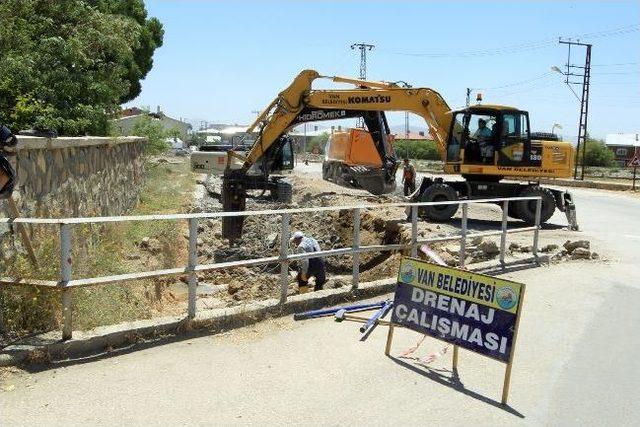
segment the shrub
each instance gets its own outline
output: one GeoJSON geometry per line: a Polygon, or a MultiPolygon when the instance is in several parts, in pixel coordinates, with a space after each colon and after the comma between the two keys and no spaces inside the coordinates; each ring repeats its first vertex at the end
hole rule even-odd
{"type": "Polygon", "coordinates": [[[134,124],[132,131],[132,135],[146,137],[148,141],[146,148],[146,152],[151,155],[160,154],[168,150],[170,147],[166,140],[168,136],[163,127],[161,122],[153,119],[149,116],[145,114],[138,118],[134,124]]]}
{"type": "MultiPolygon", "coordinates": [[[[602,140],[598,140],[588,139],[586,145],[585,162],[586,166],[590,166],[611,167],[615,165],[615,155],[605,144],[602,140]]],[[[585,147],[581,147],[579,158],[579,164],[582,164],[583,148],[585,147]]]]}
{"type": "Polygon", "coordinates": [[[427,140],[396,140],[394,143],[396,154],[399,158],[407,157],[412,159],[429,160],[441,160],[441,157],[439,153],[435,142],[427,140]]]}

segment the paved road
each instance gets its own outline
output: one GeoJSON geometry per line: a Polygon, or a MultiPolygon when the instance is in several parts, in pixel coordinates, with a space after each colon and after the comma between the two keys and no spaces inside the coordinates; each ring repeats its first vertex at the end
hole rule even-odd
{"type": "MultiPolygon", "coordinates": [[[[336,324],[329,319],[293,323],[290,318],[277,319],[222,335],[191,339],[97,360],[61,365],[42,372],[11,376],[5,385],[15,385],[15,390],[0,393],[0,424],[4,426],[25,425],[258,425],[291,424],[322,425],[424,425],[435,422],[442,426],[469,423],[476,425],[516,424],[539,425],[637,425],[640,421],[640,357],[640,334],[636,333],[640,318],[640,285],[639,280],[640,233],[634,226],[640,211],[640,199],[621,194],[588,190],[575,190],[583,237],[590,239],[595,249],[611,258],[606,262],[572,262],[513,273],[506,276],[526,282],[528,287],[515,362],[509,409],[498,406],[503,370],[500,364],[461,350],[458,379],[452,379],[449,353],[437,360],[430,371],[383,355],[385,330],[377,330],[364,342],[360,343],[356,325],[349,323],[336,324]]],[[[418,340],[415,333],[399,330],[392,353],[396,356],[418,340]]],[[[441,349],[443,344],[427,340],[420,349],[421,356],[441,349]]],[[[563,224],[563,216],[552,219],[563,224]]]]}

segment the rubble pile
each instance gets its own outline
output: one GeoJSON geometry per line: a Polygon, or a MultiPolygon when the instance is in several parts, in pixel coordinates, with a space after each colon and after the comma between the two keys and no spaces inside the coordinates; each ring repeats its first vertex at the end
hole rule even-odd
{"type": "MultiPolygon", "coordinates": [[[[563,248],[554,253],[550,258],[550,262],[559,262],[567,260],[582,260],[597,259],[599,258],[599,254],[590,250],[590,242],[586,240],[582,240],[572,241],[568,240],[563,244],[563,248]]],[[[553,249],[558,249],[557,246],[553,249]]]]}

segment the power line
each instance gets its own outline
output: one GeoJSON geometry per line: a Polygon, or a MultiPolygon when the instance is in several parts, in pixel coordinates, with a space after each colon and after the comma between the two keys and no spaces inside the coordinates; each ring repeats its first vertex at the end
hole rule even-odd
{"type": "Polygon", "coordinates": [[[636,75],[639,73],[635,72],[599,72],[595,73],[592,74],[596,75],[628,75],[632,74],[636,75]]]}
{"type": "Polygon", "coordinates": [[[619,66],[636,65],[640,64],[637,62],[628,62],[624,63],[620,63],[602,64],[593,64],[592,67],[600,67],[619,66]]]}
{"type": "MultiPolygon", "coordinates": [[[[377,49],[381,52],[397,55],[406,56],[434,58],[455,57],[476,57],[491,56],[524,52],[541,49],[552,46],[557,42],[557,37],[538,40],[528,41],[517,44],[504,46],[499,48],[487,49],[459,52],[414,52],[398,51],[383,49],[377,49]]],[[[571,39],[596,38],[611,37],[637,32],[640,30],[640,25],[634,24],[626,26],[612,29],[589,33],[585,33],[571,36],[571,39]]]]}
{"type": "Polygon", "coordinates": [[[531,91],[545,88],[553,86],[554,86],[559,82],[553,81],[548,81],[550,82],[546,82],[546,84],[536,85],[522,89],[517,90],[512,92],[502,93],[498,92],[495,96],[504,97],[506,97],[522,93],[530,92],[531,91]]]}
{"type": "MultiPolygon", "coordinates": [[[[523,80],[492,87],[472,88],[475,91],[479,90],[484,91],[497,91],[497,96],[510,96],[516,94],[523,93],[538,89],[554,86],[557,82],[553,81],[545,82],[555,73],[551,72],[547,72],[542,74],[523,80]],[[500,93],[502,88],[503,89],[513,88],[517,86],[530,86],[521,89],[517,89],[514,91],[509,91],[505,93],[500,93]]],[[[630,82],[599,82],[596,78],[595,85],[606,84],[635,84],[630,82]]],[[[609,73],[596,73],[598,75],[607,74],[609,73]]],[[[625,74],[636,74],[634,73],[622,73],[625,74]]]]}
{"type": "Polygon", "coordinates": [[[544,79],[554,73],[550,72],[547,72],[540,75],[524,80],[506,84],[498,86],[483,88],[476,88],[474,89],[481,90],[492,90],[511,87],[525,84],[542,79],[544,79]]]}
{"type": "Polygon", "coordinates": [[[530,43],[525,43],[517,45],[512,45],[499,48],[460,52],[437,53],[433,52],[408,52],[379,49],[380,52],[403,56],[434,58],[457,57],[477,57],[490,56],[513,53],[527,51],[537,50],[550,47],[555,43],[555,39],[548,39],[546,40],[530,43]]]}
{"type": "Polygon", "coordinates": [[[632,82],[600,82],[596,81],[597,85],[631,85],[638,84],[638,81],[632,82]]]}

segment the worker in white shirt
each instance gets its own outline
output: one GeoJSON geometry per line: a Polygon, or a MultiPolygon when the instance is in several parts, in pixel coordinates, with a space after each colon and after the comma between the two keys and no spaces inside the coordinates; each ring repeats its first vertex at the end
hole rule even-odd
{"type": "MultiPolygon", "coordinates": [[[[324,259],[320,257],[298,260],[298,269],[297,280],[300,292],[301,293],[308,291],[309,281],[309,277],[315,277],[315,282],[314,291],[322,290],[326,280],[326,269],[324,259]]],[[[291,238],[291,242],[295,245],[295,253],[311,253],[321,251],[319,244],[314,238],[306,236],[300,231],[296,231],[291,238]]]]}

